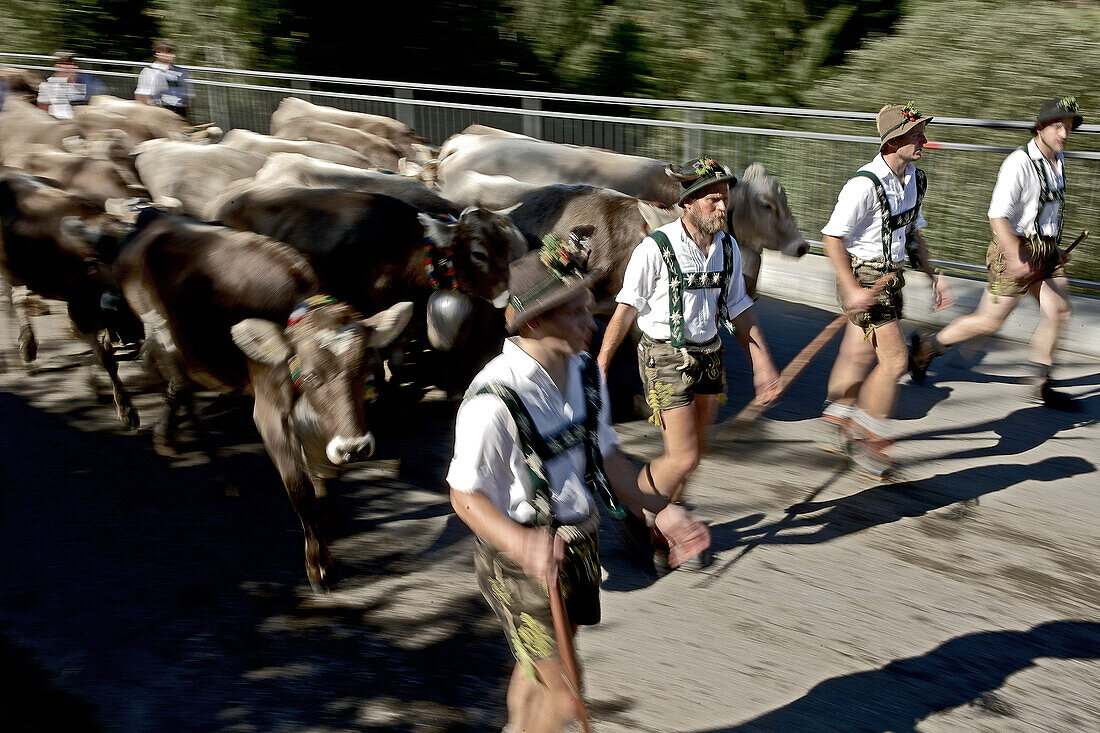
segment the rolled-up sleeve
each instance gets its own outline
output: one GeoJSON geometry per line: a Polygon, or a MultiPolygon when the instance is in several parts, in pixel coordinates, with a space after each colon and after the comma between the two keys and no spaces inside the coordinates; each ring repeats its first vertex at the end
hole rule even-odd
{"type": "Polygon", "coordinates": [[[850,179],[841,190],[829,221],[821,231],[823,235],[845,239],[858,227],[864,223],[864,219],[873,211],[875,203],[874,184],[865,177],[860,176],[850,179]]]}
{"type": "Polygon", "coordinates": [[[728,288],[726,300],[729,318],[735,318],[750,307],[753,303],[752,298],[748,295],[743,276],[740,249],[735,240],[732,248],[733,258],[732,277],[728,288]]]}
{"type": "Polygon", "coordinates": [[[509,507],[510,487],[513,481],[510,459],[511,448],[516,444],[515,424],[503,402],[492,394],[473,396],[461,405],[456,420],[454,454],[445,480],[454,490],[466,493],[483,493],[498,507],[509,507]]]}
{"type": "Polygon", "coordinates": [[[600,380],[601,402],[599,417],[599,431],[598,438],[600,451],[603,457],[607,457],[616,450],[621,439],[611,425],[610,412],[610,399],[607,384],[601,375],[600,380]]]}
{"type": "Polygon", "coordinates": [[[659,248],[652,238],[646,237],[634,250],[627,265],[622,288],[616,297],[616,302],[632,306],[642,312],[654,292],[657,276],[661,263],[659,248]]]}
{"type": "Polygon", "coordinates": [[[988,213],[989,219],[1004,218],[1014,222],[1020,218],[1019,208],[1023,200],[1022,193],[1024,178],[1024,170],[1021,163],[1026,154],[1014,154],[1006,158],[1000,167],[996,183],[992,194],[990,207],[988,213]]]}

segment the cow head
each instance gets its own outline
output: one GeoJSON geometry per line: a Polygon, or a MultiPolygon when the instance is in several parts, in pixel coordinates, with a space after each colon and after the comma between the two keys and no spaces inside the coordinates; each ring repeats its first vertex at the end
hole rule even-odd
{"type": "Polygon", "coordinates": [[[381,381],[382,371],[378,350],[391,342],[406,327],[412,312],[412,303],[401,303],[364,320],[349,307],[326,296],[313,296],[295,309],[286,327],[268,320],[253,318],[242,320],[232,327],[232,339],[250,359],[288,370],[293,392],[293,407],[288,418],[294,437],[302,447],[308,473],[320,477],[335,477],[338,466],[370,458],[376,441],[367,426],[364,407],[381,381]]]}
{"type": "Polygon", "coordinates": [[[731,191],[729,213],[731,229],[741,245],[758,252],[764,249],[771,249],[793,257],[801,257],[808,251],[809,246],[792,215],[784,189],[768,173],[761,163],[753,163],[748,166],[731,191]]]}
{"type": "Polygon", "coordinates": [[[527,251],[526,240],[508,217],[482,208],[468,208],[453,222],[444,222],[421,212],[418,217],[435,250],[450,251],[458,290],[491,301],[499,308],[503,308],[507,301],[509,264],[527,251]]]}

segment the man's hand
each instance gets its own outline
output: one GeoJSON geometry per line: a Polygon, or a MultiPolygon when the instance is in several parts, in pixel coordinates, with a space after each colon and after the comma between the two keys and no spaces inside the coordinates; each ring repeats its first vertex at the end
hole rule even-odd
{"type": "Polygon", "coordinates": [[[769,404],[779,396],[780,388],[780,375],[770,357],[761,361],[758,367],[754,369],[753,380],[755,391],[755,402],[762,405],[769,404]]]}
{"type": "Polygon", "coordinates": [[[669,540],[669,566],[674,569],[684,562],[700,554],[710,547],[711,539],[709,528],[704,524],[696,519],[679,504],[669,504],[655,516],[656,528],[669,540]]]}
{"type": "Polygon", "coordinates": [[[937,277],[933,280],[934,310],[938,311],[952,306],[955,302],[954,294],[942,275],[937,277]]]}
{"type": "Polygon", "coordinates": [[[524,570],[528,577],[540,579],[546,578],[554,572],[563,559],[564,551],[557,552],[553,540],[553,535],[544,528],[533,527],[523,527],[517,547],[508,553],[524,570]]]}
{"type": "Polygon", "coordinates": [[[1068,264],[1072,258],[1072,253],[1068,251],[1064,250],[1059,250],[1059,254],[1060,262],[1064,265],[1068,264]]]}
{"type": "Polygon", "coordinates": [[[1027,278],[1034,273],[1034,267],[1030,261],[1015,257],[1006,254],[1005,267],[1005,272],[1011,279],[1022,280],[1027,278]]]}
{"type": "Polygon", "coordinates": [[[877,299],[870,289],[859,287],[846,290],[844,298],[845,310],[846,315],[851,316],[869,312],[875,304],[877,299]]]}

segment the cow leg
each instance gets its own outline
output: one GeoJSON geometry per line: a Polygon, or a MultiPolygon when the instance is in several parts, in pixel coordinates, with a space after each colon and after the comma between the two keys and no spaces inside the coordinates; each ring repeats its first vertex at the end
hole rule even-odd
{"type": "Polygon", "coordinates": [[[266,388],[254,377],[253,383],[255,394],[254,419],[267,451],[283,481],[292,506],[300,518],[304,537],[305,564],[308,579],[315,592],[323,592],[326,588],[326,580],[333,564],[332,557],[320,530],[319,503],[314,485],[299,458],[300,451],[288,433],[288,405],[282,405],[278,395],[272,394],[273,390],[266,388]]]}
{"type": "Polygon", "coordinates": [[[13,323],[13,330],[18,331],[18,350],[25,367],[36,360],[38,345],[30,323],[30,317],[27,308],[30,292],[26,286],[20,285],[14,285],[7,288],[7,297],[9,308],[9,313],[13,323]]]}
{"type": "Polygon", "coordinates": [[[90,345],[95,356],[111,381],[116,413],[123,426],[131,430],[136,430],[140,423],[140,419],[136,410],[133,406],[131,400],[118,375],[117,363],[112,353],[102,342],[97,332],[84,335],[84,340],[90,345]]]}

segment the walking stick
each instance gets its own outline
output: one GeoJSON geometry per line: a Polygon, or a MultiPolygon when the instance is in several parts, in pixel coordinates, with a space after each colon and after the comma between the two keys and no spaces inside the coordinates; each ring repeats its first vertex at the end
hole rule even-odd
{"type": "Polygon", "coordinates": [[[1068,255],[1089,236],[1089,230],[1084,230],[1070,246],[1061,253],[1063,258],[1068,255]]]}
{"type": "MultiPolygon", "coordinates": [[[[560,580],[560,568],[556,565],[546,579],[556,639],[565,671],[566,682],[577,704],[578,719],[585,733],[593,733],[581,690],[578,664],[570,630],[570,626],[561,591],[560,580]]],[[[555,533],[554,538],[554,553],[555,557],[564,552],[565,542],[561,536],[555,533]]]]}
{"type": "MultiPolygon", "coordinates": [[[[762,404],[755,401],[751,402],[734,416],[724,421],[715,428],[713,438],[730,439],[751,424],[776,402],[789,386],[805,369],[809,364],[843,327],[848,318],[847,314],[841,314],[830,323],[808,344],[800,351],[782,371],[779,378],[779,391],[774,400],[766,404],[762,404]]],[[[870,289],[871,293],[877,296],[896,276],[892,274],[886,274],[877,280],[870,289]]]]}

